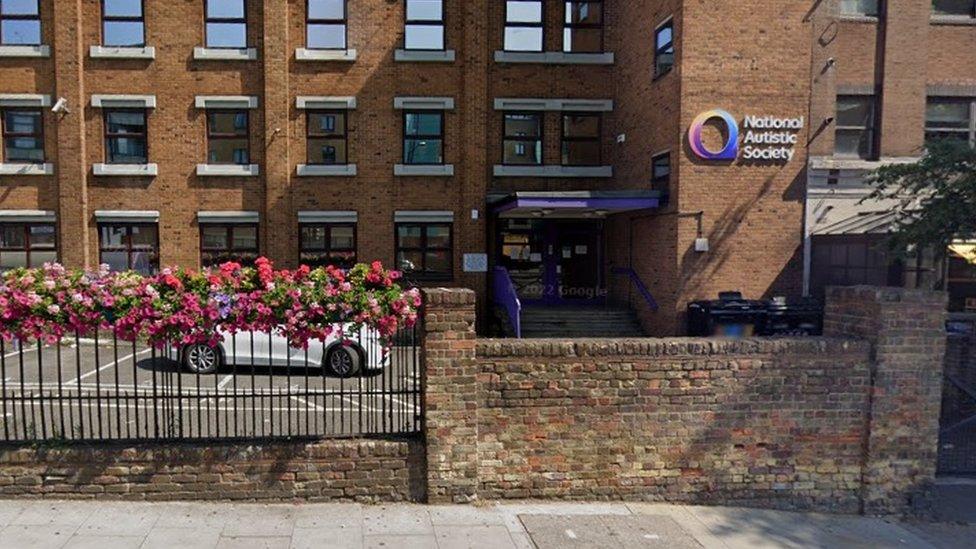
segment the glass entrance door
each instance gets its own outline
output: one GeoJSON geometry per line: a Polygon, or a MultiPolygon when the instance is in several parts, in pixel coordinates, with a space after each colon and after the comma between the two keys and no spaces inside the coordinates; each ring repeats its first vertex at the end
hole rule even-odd
{"type": "Polygon", "coordinates": [[[602,222],[594,221],[567,220],[500,219],[498,264],[508,270],[521,300],[527,305],[542,304],[599,303],[605,299],[605,286],[602,265],[602,222]]]}

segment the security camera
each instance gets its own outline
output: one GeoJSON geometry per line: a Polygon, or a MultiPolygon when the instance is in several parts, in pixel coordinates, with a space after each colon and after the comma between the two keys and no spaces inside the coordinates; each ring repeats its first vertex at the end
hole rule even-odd
{"type": "Polygon", "coordinates": [[[67,105],[68,103],[67,99],[63,98],[64,97],[59,97],[55,104],[52,108],[52,112],[57,113],[66,113],[70,112],[67,105]]]}

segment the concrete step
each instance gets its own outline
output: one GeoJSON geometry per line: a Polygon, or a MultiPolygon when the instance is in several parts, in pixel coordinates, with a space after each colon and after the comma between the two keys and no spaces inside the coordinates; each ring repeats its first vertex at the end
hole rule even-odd
{"type": "Polygon", "coordinates": [[[612,338],[645,337],[645,335],[633,311],[622,309],[592,308],[575,307],[571,308],[554,308],[529,308],[524,310],[522,316],[522,332],[524,338],[583,338],[587,337],[612,338]]]}

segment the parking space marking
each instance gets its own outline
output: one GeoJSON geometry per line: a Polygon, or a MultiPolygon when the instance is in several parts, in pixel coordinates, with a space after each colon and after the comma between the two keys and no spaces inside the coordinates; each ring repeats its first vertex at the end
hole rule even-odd
{"type": "Polygon", "coordinates": [[[130,353],[130,354],[106,364],[97,369],[84,374],[79,377],[76,377],[64,383],[69,384],[76,383],[81,380],[89,377],[109,368],[116,366],[125,361],[132,359],[149,352],[153,349],[148,348],[136,353],[130,353]]]}

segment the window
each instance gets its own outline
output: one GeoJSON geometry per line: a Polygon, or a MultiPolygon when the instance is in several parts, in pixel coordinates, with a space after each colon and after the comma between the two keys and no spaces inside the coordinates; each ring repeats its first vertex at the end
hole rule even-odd
{"type": "Polygon", "coordinates": [[[207,110],[208,164],[226,164],[245,165],[250,164],[249,149],[248,112],[245,110],[239,111],[207,110]]]}
{"type": "Polygon", "coordinates": [[[443,112],[404,112],[404,164],[444,164],[443,151],[443,112]]]}
{"type": "Polygon", "coordinates": [[[247,27],[246,0],[206,0],[206,19],[205,23],[206,35],[206,48],[223,48],[242,49],[247,47],[247,27]]]}
{"type": "Polygon", "coordinates": [[[158,270],[159,249],[158,226],[154,223],[139,223],[111,224],[99,224],[100,250],[100,263],[106,264],[114,271],[132,270],[145,275],[155,274],[158,270]]]}
{"type": "Polygon", "coordinates": [[[878,286],[901,286],[903,282],[903,266],[887,254],[886,236],[881,234],[865,234],[863,235],[817,235],[812,238],[811,295],[822,299],[826,287],[831,286],[873,285],[878,286]]]}
{"type": "Polygon", "coordinates": [[[653,190],[659,191],[665,193],[669,192],[670,188],[671,162],[670,153],[663,153],[652,158],[652,177],[651,181],[653,190]]]}
{"type": "Polygon", "coordinates": [[[597,114],[564,114],[562,126],[562,166],[601,166],[601,116],[597,114]]]}
{"type": "Polygon", "coordinates": [[[929,98],[926,111],[925,134],[926,143],[948,139],[972,144],[976,144],[976,120],[973,115],[974,111],[974,99],[966,98],[929,98]]]}
{"type": "Polygon", "coordinates": [[[342,111],[310,111],[307,115],[307,163],[313,165],[344,165],[348,163],[348,139],[346,119],[346,113],[342,111]]]}
{"type": "Polygon", "coordinates": [[[543,115],[539,113],[505,113],[504,118],[503,164],[520,165],[541,165],[543,161],[543,115]]]}
{"type": "Polygon", "coordinates": [[[133,47],[141,47],[145,45],[145,32],[143,0],[102,0],[103,16],[103,34],[102,41],[104,46],[133,47]]]}
{"type": "Polygon", "coordinates": [[[879,6],[880,0],[841,0],[840,7],[840,13],[843,15],[857,15],[877,17],[879,14],[879,6]]]}
{"type": "Polygon", "coordinates": [[[504,36],[504,50],[513,51],[543,52],[544,44],[544,29],[543,2],[539,0],[507,0],[504,36]]]}
{"type": "Polygon", "coordinates": [[[959,16],[973,17],[976,16],[976,0],[933,0],[932,4],[934,14],[938,15],[959,16]]]}
{"type": "Polygon", "coordinates": [[[412,50],[445,50],[445,34],[443,0],[406,0],[405,35],[405,49],[412,50]]]}
{"type": "Polygon", "coordinates": [[[104,114],[105,120],[106,162],[110,164],[146,164],[148,160],[146,114],[145,110],[105,110],[104,114]]]}
{"type": "Polygon", "coordinates": [[[306,46],[310,49],[324,49],[345,50],[347,46],[347,9],[346,0],[307,0],[307,27],[306,46]]]}
{"type": "Polygon", "coordinates": [[[874,123],[875,113],[873,96],[839,96],[837,100],[837,109],[835,143],[835,153],[839,156],[848,156],[869,159],[873,157],[874,147],[874,123]]]}
{"type": "Polygon", "coordinates": [[[56,241],[56,232],[54,223],[1,223],[0,228],[0,272],[21,267],[33,268],[40,267],[45,263],[52,263],[57,261],[56,241]]]}
{"type": "Polygon", "coordinates": [[[357,236],[355,224],[346,224],[324,223],[320,224],[300,224],[300,263],[315,267],[326,266],[330,265],[350,270],[355,264],[357,260],[356,240],[357,236]]]}
{"type": "Polygon", "coordinates": [[[41,45],[41,26],[38,0],[0,0],[0,45],[41,45]]]}
{"type": "Polygon", "coordinates": [[[245,266],[251,266],[259,255],[258,234],[258,224],[201,224],[200,228],[201,240],[201,266],[205,268],[218,266],[231,261],[239,263],[245,266]]]}
{"type": "Polygon", "coordinates": [[[599,1],[577,2],[564,2],[565,12],[563,39],[563,52],[603,52],[603,1],[599,1]]]}
{"type": "Polygon", "coordinates": [[[3,161],[11,163],[43,163],[45,159],[42,114],[42,110],[26,109],[6,109],[0,115],[2,125],[3,147],[3,161]]]}
{"type": "Polygon", "coordinates": [[[657,28],[655,35],[654,73],[656,78],[669,72],[673,69],[675,58],[674,38],[673,33],[673,20],[669,20],[657,28]]]}
{"type": "Polygon", "coordinates": [[[453,250],[452,225],[448,223],[401,223],[396,225],[396,259],[398,267],[406,276],[418,280],[450,280],[453,276],[453,250]]]}

